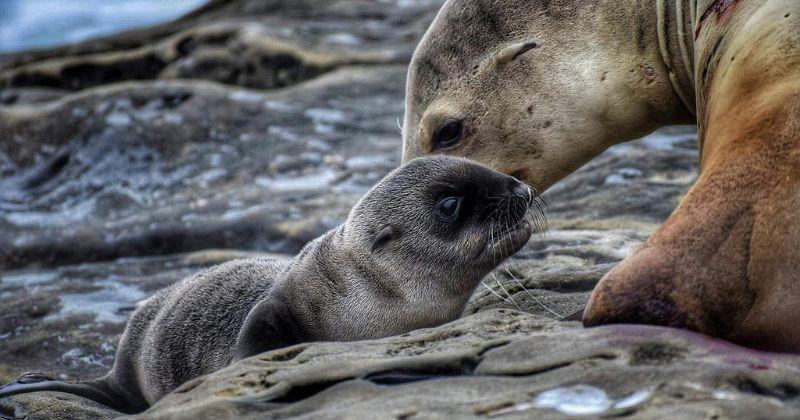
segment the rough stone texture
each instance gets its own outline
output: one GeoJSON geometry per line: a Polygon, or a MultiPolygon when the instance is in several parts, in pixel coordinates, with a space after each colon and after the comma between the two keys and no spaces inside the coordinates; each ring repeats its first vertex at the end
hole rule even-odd
{"type": "MultiPolygon", "coordinates": [[[[442,2],[438,0],[228,0],[216,1],[176,22],[58,49],[0,56],[0,381],[4,383],[24,371],[40,371],[64,379],[87,379],[108,371],[125,320],[136,304],[159,289],[201,269],[234,258],[271,253],[292,255],[307,241],[343,221],[350,207],[373,183],[399,164],[405,72],[413,48],[442,2]]],[[[560,411],[522,407],[546,390],[589,384],[617,400],[641,390],[648,398],[623,412],[642,418],[730,418],[798,416],[797,358],[752,352],[692,334],[672,330],[628,326],[585,330],[560,318],[582,307],[599,278],[647,237],[679,201],[698,172],[693,128],[672,126],[639,141],[613,148],[547,192],[551,230],[535,236],[526,248],[484,280],[475,293],[463,319],[443,327],[372,342],[310,344],[266,354],[188,384],[153,407],[144,417],[346,417],[427,418],[460,416],[561,417],[560,411]]],[[[35,418],[113,417],[118,414],[66,394],[44,393],[0,401],[0,413],[35,418]]]]}
{"type": "Polygon", "coordinates": [[[511,418],[558,418],[564,415],[553,410],[521,406],[545,391],[575,384],[591,385],[618,399],[644,389],[647,394],[642,402],[624,410],[638,418],[677,418],[697,416],[740,417],[758,416],[768,412],[775,417],[800,415],[800,402],[795,400],[800,390],[800,358],[789,356],[765,355],[686,332],[654,327],[618,326],[584,330],[575,322],[561,322],[509,310],[486,311],[436,329],[422,330],[394,338],[343,345],[334,343],[297,346],[251,358],[203,378],[187,383],[143,414],[140,418],[192,418],[215,417],[260,418],[304,417],[308,418],[377,417],[386,418],[458,418],[496,416],[511,418]]]}

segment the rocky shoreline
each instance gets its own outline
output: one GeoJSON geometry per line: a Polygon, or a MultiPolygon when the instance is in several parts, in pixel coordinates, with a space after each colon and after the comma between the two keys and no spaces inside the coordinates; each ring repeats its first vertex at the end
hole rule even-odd
{"type": "MultiPolygon", "coordinates": [[[[251,255],[293,255],[309,240],[343,221],[350,207],[375,182],[399,164],[401,146],[398,119],[402,119],[406,65],[416,44],[442,2],[422,0],[289,1],[217,0],[175,22],[62,48],[0,57],[0,383],[27,371],[40,371],[64,379],[88,379],[109,370],[119,335],[136,304],[159,289],[208,266],[251,255]]],[[[336,417],[364,415],[392,418],[563,416],[571,397],[591,415],[630,415],[641,418],[707,417],[712,418],[794,417],[800,409],[800,358],[749,351],[694,334],[657,328],[624,326],[585,330],[560,318],[583,305],[597,280],[642,241],[667,217],[696,177],[698,162],[693,127],[669,127],[638,141],[614,147],[547,192],[549,231],[535,236],[525,248],[479,286],[463,319],[438,328],[371,342],[307,344],[262,355],[181,387],[142,416],[149,418],[220,417],[336,417]]],[[[43,394],[0,401],[0,413],[35,418],[55,416],[109,418],[119,414],[65,394],[43,394]]]]}

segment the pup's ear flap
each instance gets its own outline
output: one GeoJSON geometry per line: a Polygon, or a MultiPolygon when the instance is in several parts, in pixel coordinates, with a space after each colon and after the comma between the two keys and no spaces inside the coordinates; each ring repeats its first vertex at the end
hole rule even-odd
{"type": "Polygon", "coordinates": [[[391,225],[387,225],[377,232],[373,239],[371,251],[374,252],[382,248],[389,242],[399,236],[399,230],[395,227],[391,225]]]}
{"type": "Polygon", "coordinates": [[[271,296],[259,302],[249,313],[238,336],[237,343],[237,360],[253,356],[264,352],[294,345],[303,342],[302,326],[292,310],[284,299],[271,296]]]}
{"type": "Polygon", "coordinates": [[[514,60],[523,54],[533,49],[538,47],[538,43],[530,41],[528,42],[524,42],[516,43],[506,47],[499,51],[496,55],[496,64],[501,65],[506,64],[514,60]]]}

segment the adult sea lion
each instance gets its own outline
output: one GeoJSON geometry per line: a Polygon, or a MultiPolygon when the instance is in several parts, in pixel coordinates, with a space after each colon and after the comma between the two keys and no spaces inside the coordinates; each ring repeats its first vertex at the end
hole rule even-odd
{"type": "Polygon", "coordinates": [[[142,411],[185,381],[217,370],[237,360],[280,347],[311,341],[343,341],[378,338],[442,324],[459,317],[478,282],[508,256],[520,249],[528,240],[533,229],[526,216],[535,199],[529,187],[514,178],[463,159],[442,156],[417,159],[391,173],[366,194],[352,210],[345,223],[308,244],[292,261],[249,259],[230,262],[188,278],[152,297],[133,314],[121,339],[113,368],[107,375],[97,380],[75,383],[54,381],[40,375],[26,375],[0,389],[0,398],[32,391],[61,391],[80,395],[127,413],[142,411]]]}
{"type": "Polygon", "coordinates": [[[796,224],[800,196],[800,1],[792,0],[448,0],[415,52],[408,77],[406,115],[403,129],[405,161],[431,152],[464,156],[515,176],[542,191],[613,144],[637,138],[665,124],[698,123],[701,175],[678,208],[641,248],[606,275],[595,289],[583,318],[587,326],[618,322],[645,323],[684,327],[755,347],[799,352],[800,344],[800,225],[796,224]]]}

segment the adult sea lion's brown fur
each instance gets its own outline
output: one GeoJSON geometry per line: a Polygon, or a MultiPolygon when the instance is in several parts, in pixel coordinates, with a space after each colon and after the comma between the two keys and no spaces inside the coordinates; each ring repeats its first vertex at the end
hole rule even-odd
{"type": "Polygon", "coordinates": [[[597,0],[503,1],[449,0],[417,49],[409,74],[404,140],[404,159],[431,153],[462,155],[518,176],[542,191],[612,144],[636,138],[662,125],[697,121],[702,171],[694,186],[672,215],[643,246],[604,277],[593,294],[584,316],[585,325],[627,322],[680,326],[757,347],[800,352],[800,227],[796,222],[800,206],[800,2],[793,0],[597,0]],[[462,126],[446,125],[455,120],[462,126]]]}

